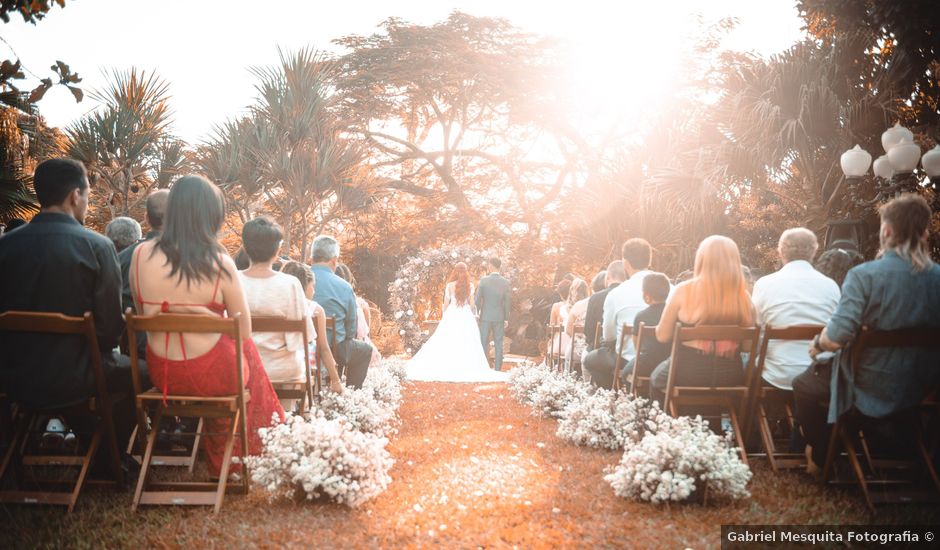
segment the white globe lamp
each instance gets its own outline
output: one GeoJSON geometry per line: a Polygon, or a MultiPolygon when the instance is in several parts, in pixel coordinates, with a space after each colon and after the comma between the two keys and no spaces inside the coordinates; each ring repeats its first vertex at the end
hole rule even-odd
{"type": "Polygon", "coordinates": [[[892,168],[898,173],[911,173],[917,165],[920,159],[921,153],[919,146],[912,141],[904,141],[891,147],[887,154],[892,168]]]}
{"type": "Polygon", "coordinates": [[[925,172],[930,179],[940,178],[940,145],[938,145],[924,154],[921,159],[922,166],[925,172]]]}
{"type": "Polygon", "coordinates": [[[861,177],[867,174],[869,168],[872,162],[872,156],[858,145],[853,148],[846,151],[841,155],[840,160],[841,167],[846,177],[853,178],[861,177]]]}
{"type": "Polygon", "coordinates": [[[876,176],[883,179],[888,180],[894,175],[894,170],[892,167],[887,155],[882,155],[876,159],[873,164],[873,171],[876,176]]]}
{"type": "Polygon", "coordinates": [[[908,129],[900,125],[897,121],[894,126],[888,129],[882,134],[881,139],[882,144],[885,151],[889,152],[894,146],[906,141],[908,142],[913,141],[913,133],[908,129]]]}

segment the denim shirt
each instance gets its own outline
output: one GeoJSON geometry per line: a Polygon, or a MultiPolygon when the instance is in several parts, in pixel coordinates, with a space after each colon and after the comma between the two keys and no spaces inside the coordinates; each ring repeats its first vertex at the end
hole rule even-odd
{"type": "MultiPolygon", "coordinates": [[[[357,320],[358,308],[353,289],[349,283],[335,274],[328,266],[314,265],[311,269],[316,282],[313,300],[323,308],[327,317],[334,317],[336,332],[336,343],[340,344],[348,338],[353,339],[357,333],[357,320]]],[[[329,342],[330,336],[328,332],[327,337],[329,342]]]]}
{"type": "Polygon", "coordinates": [[[843,284],[841,300],[826,328],[826,335],[844,347],[835,357],[832,373],[829,422],[833,424],[839,415],[854,407],[866,416],[884,417],[920,402],[926,392],[940,381],[940,354],[936,350],[911,348],[904,349],[876,348],[864,352],[854,370],[850,364],[851,344],[863,326],[873,330],[890,330],[919,327],[940,327],[940,266],[933,264],[915,274],[912,263],[889,250],[879,259],[859,265],[849,271],[843,284]]]}

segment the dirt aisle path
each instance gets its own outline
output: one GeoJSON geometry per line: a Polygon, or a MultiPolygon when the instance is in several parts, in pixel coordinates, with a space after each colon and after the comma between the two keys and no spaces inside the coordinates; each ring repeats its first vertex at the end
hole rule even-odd
{"type": "MultiPolygon", "coordinates": [[[[857,498],[825,490],[795,474],[774,475],[759,465],[751,485],[754,498],[733,504],[655,506],[618,499],[603,478],[604,467],[617,463],[620,453],[575,447],[555,437],[556,421],[538,418],[512,399],[504,384],[408,383],[404,387],[400,431],[388,446],[396,461],[391,473],[394,481],[386,492],[357,510],[327,503],[271,501],[257,488],[247,497],[230,496],[218,516],[203,508],[145,508],[133,515],[129,509],[130,495],[89,492],[71,517],[59,508],[0,506],[0,547],[130,547],[191,548],[217,547],[374,548],[423,547],[454,548],[687,548],[717,547],[721,523],[865,523],[867,518],[857,498]]],[[[884,517],[890,521],[926,524],[936,520],[936,508],[897,508],[884,517]]]]}

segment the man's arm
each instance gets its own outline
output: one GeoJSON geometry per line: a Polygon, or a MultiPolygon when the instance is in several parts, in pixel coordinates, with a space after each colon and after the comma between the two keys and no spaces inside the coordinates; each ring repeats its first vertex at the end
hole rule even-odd
{"type": "Polygon", "coordinates": [[[346,339],[353,339],[356,337],[358,325],[358,306],[354,292],[350,289],[348,293],[346,308],[345,328],[346,330],[346,339]]]}
{"type": "Polygon", "coordinates": [[[482,298],[483,290],[482,290],[484,283],[484,279],[481,279],[476,289],[475,296],[475,305],[478,312],[482,312],[483,299],[482,298]]]}
{"type": "Polygon", "coordinates": [[[504,318],[507,323],[510,317],[511,309],[511,283],[507,283],[505,292],[503,298],[504,314],[504,318]]]}
{"type": "Polygon", "coordinates": [[[122,284],[121,273],[116,252],[112,244],[96,243],[95,252],[99,266],[99,271],[94,291],[93,312],[100,351],[109,351],[117,346],[124,327],[124,322],[121,309],[121,296],[122,284]]]}
{"type": "Polygon", "coordinates": [[[818,339],[812,343],[810,353],[812,357],[823,351],[838,351],[856,337],[862,326],[863,316],[870,291],[867,279],[859,276],[857,272],[851,270],[847,275],[843,285],[841,298],[838,306],[832,317],[818,339]]]}
{"type": "Polygon", "coordinates": [[[602,339],[606,342],[614,342],[618,336],[615,333],[616,330],[615,321],[614,301],[612,299],[612,292],[609,292],[606,297],[603,305],[602,324],[602,339]]]}

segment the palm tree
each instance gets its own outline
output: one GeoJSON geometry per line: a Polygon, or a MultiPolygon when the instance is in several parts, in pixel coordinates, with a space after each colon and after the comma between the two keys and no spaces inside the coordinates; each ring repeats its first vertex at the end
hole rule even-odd
{"type": "Polygon", "coordinates": [[[24,103],[19,107],[0,107],[0,176],[0,221],[5,222],[13,218],[27,218],[38,211],[38,205],[32,190],[32,173],[37,163],[45,159],[61,154],[62,148],[61,134],[56,130],[48,128],[34,107],[24,103]]]}
{"type": "Polygon", "coordinates": [[[259,97],[253,109],[247,146],[269,207],[278,214],[286,233],[285,248],[290,251],[295,238],[300,241],[300,258],[304,258],[310,236],[339,214],[369,205],[368,194],[362,185],[352,185],[352,179],[362,177],[363,148],[345,133],[346,124],[338,115],[339,102],[332,85],[337,75],[337,65],[325,55],[311,49],[302,49],[292,54],[280,53],[280,64],[274,67],[253,69],[259,81],[256,87],[259,97]]]}
{"type": "Polygon", "coordinates": [[[157,183],[161,142],[166,138],[171,116],[168,104],[168,84],[154,73],[133,70],[113,73],[108,87],[91,95],[103,104],[103,108],[86,116],[67,129],[69,139],[68,154],[86,165],[90,178],[98,193],[105,196],[113,216],[125,215],[146,197],[147,191],[157,183]]]}

